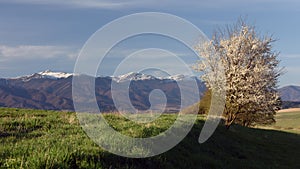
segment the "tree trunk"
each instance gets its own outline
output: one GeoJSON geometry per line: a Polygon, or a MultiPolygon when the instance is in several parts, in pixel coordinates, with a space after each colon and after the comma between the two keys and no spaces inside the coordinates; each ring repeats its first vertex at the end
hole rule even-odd
{"type": "Polygon", "coordinates": [[[236,117],[234,114],[229,113],[228,117],[227,118],[225,123],[226,129],[229,129],[233,122],[235,121],[236,117]]]}

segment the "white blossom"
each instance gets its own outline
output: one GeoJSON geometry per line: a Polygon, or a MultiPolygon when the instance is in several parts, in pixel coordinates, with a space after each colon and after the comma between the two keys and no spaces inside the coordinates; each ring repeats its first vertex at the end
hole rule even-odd
{"type": "Polygon", "coordinates": [[[279,62],[277,59],[277,55],[271,49],[271,44],[273,40],[269,38],[260,39],[256,34],[254,28],[242,25],[239,29],[237,28],[230,32],[227,37],[223,36],[215,39],[215,40],[205,44],[198,44],[195,49],[203,59],[195,66],[197,70],[205,72],[202,78],[209,89],[216,86],[220,89],[224,89],[226,92],[226,107],[223,115],[227,118],[226,124],[229,125],[234,121],[247,126],[256,123],[262,123],[273,120],[273,116],[277,108],[279,97],[276,88],[277,80],[280,73],[277,69],[279,62]],[[225,72],[225,77],[220,72],[225,72]],[[220,83],[220,85],[216,85],[216,83],[220,83]],[[222,83],[224,81],[227,83],[222,83]]]}

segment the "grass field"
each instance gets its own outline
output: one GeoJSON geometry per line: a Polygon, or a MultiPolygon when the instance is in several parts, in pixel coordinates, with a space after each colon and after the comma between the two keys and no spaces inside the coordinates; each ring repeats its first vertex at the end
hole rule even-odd
{"type": "Polygon", "coordinates": [[[271,127],[274,127],[276,129],[283,130],[289,132],[294,132],[300,134],[300,111],[295,111],[297,112],[283,112],[277,113],[276,118],[276,124],[275,124],[271,127]]]}
{"type": "MultiPolygon", "coordinates": [[[[151,158],[141,159],[133,159],[120,157],[109,153],[103,150],[92,142],[85,134],[78,123],[75,113],[48,111],[17,109],[0,108],[0,168],[94,168],[113,169],[117,168],[132,169],[157,169],[162,168],[173,169],[197,169],[206,168],[210,169],[217,168],[227,169],[238,168],[260,168],[264,169],[273,168],[300,168],[300,136],[295,129],[299,128],[299,119],[300,113],[292,114],[288,113],[282,114],[278,114],[277,119],[278,123],[272,127],[275,129],[262,129],[246,128],[239,126],[233,126],[227,131],[224,126],[219,126],[213,136],[205,143],[200,145],[197,141],[202,127],[204,123],[204,117],[199,116],[192,130],[182,142],[171,150],[163,154],[151,158]]],[[[176,120],[176,115],[164,115],[156,121],[148,124],[136,124],[117,115],[107,114],[106,118],[114,128],[126,134],[138,137],[145,137],[156,135],[160,132],[165,130],[176,120]]]]}

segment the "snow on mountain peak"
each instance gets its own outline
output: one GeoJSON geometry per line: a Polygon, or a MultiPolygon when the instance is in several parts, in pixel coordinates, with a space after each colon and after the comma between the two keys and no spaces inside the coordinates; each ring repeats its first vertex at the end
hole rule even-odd
{"type": "Polygon", "coordinates": [[[48,70],[41,72],[32,74],[30,75],[24,76],[13,78],[10,79],[20,79],[25,82],[28,81],[30,81],[32,79],[56,79],[67,78],[73,75],[74,74],[69,73],[59,72],[55,72],[48,70]]]}
{"type": "Polygon", "coordinates": [[[177,74],[179,75],[175,75],[167,77],[166,79],[168,79],[176,81],[180,81],[185,79],[186,77],[186,76],[182,74],[177,74]]]}
{"type": "Polygon", "coordinates": [[[38,74],[44,77],[49,78],[59,79],[62,78],[67,78],[73,75],[74,74],[62,72],[54,72],[49,70],[45,70],[47,71],[39,72],[38,74]]]}
{"type": "MultiPolygon", "coordinates": [[[[117,76],[110,76],[113,80],[119,83],[121,82],[130,81],[134,81],[153,80],[163,80],[176,81],[191,80],[197,77],[185,75],[182,74],[174,75],[166,77],[157,77],[152,75],[140,73],[133,72],[129,72],[129,73],[117,76]]],[[[30,75],[14,78],[11,79],[21,79],[24,81],[28,81],[32,79],[57,79],[68,78],[72,76],[76,75],[76,74],[61,72],[56,72],[48,70],[37,73],[30,75]]]]}
{"type": "Polygon", "coordinates": [[[157,79],[157,78],[151,75],[144,74],[140,73],[131,72],[123,75],[113,77],[114,80],[118,82],[131,81],[147,80],[153,80],[157,79]]]}
{"type": "Polygon", "coordinates": [[[191,76],[180,74],[170,76],[166,77],[158,77],[151,75],[141,73],[131,72],[126,74],[118,76],[112,76],[112,79],[116,81],[117,82],[131,81],[154,80],[165,80],[176,81],[191,80],[197,77],[193,76],[191,76]]]}

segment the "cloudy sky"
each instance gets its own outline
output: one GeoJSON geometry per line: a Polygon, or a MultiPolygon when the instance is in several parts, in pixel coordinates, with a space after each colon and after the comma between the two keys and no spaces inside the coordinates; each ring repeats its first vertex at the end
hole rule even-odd
{"type": "MultiPolygon", "coordinates": [[[[106,24],[120,17],[139,12],[161,12],[173,14],[188,20],[199,28],[210,38],[214,30],[219,27],[234,23],[240,17],[246,17],[248,22],[253,23],[262,34],[274,35],[272,36],[278,40],[274,44],[274,49],[280,53],[281,66],[285,67],[285,75],[280,78],[280,86],[289,85],[289,84],[300,85],[300,77],[297,72],[300,72],[300,46],[299,42],[300,36],[300,24],[299,20],[300,16],[300,1],[296,0],[254,0],[250,1],[236,0],[212,0],[206,1],[192,0],[188,1],[160,0],[132,0],[132,1],[120,0],[110,1],[96,0],[0,0],[0,77],[14,77],[50,69],[56,71],[73,72],[75,62],[81,48],[93,33],[106,24]]],[[[154,36],[147,37],[139,37],[129,40],[127,45],[122,43],[112,52],[111,56],[121,56],[124,52],[130,48],[142,48],[151,47],[167,49],[176,48],[178,53],[186,54],[183,49],[180,51],[176,43],[164,42],[163,38],[158,38],[154,36]]],[[[117,64],[113,57],[105,61],[107,66],[117,64]]],[[[112,73],[109,69],[104,67],[100,73],[105,75],[112,73]]],[[[156,53],[156,57],[160,55],[156,53]]],[[[166,53],[159,53],[163,55],[166,53]]]]}

